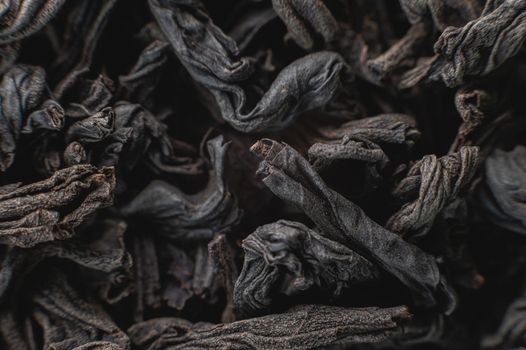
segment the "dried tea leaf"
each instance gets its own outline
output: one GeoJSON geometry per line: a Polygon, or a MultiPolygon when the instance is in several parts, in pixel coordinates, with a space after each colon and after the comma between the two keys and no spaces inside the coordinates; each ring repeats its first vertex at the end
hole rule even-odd
{"type": "Polygon", "coordinates": [[[210,19],[203,11],[199,1],[192,1],[190,7],[186,1],[176,0],[150,0],[149,4],[160,26],[178,57],[194,79],[208,89],[214,97],[224,119],[238,130],[245,132],[258,132],[283,128],[292,122],[295,117],[303,112],[322,106],[331,100],[336,94],[343,80],[349,79],[350,74],[342,57],[334,52],[319,52],[300,58],[281,71],[265,94],[261,96],[258,103],[253,107],[247,106],[247,95],[243,88],[235,84],[249,78],[253,70],[249,58],[239,58],[239,52],[234,42],[212,23],[210,19]]]}
{"type": "Polygon", "coordinates": [[[115,113],[111,108],[107,107],[89,117],[78,121],[68,128],[66,139],[70,142],[75,141],[82,143],[93,143],[98,142],[110,135],[113,130],[114,126],[115,113]]]}
{"type": "Polygon", "coordinates": [[[459,152],[438,158],[434,155],[425,156],[411,167],[406,176],[398,185],[393,193],[395,197],[415,199],[403,205],[401,209],[390,218],[386,225],[389,230],[413,238],[425,235],[429,230],[435,219],[446,205],[452,202],[458,196],[460,191],[468,185],[478,167],[478,147],[463,146],[459,152]]]}
{"type": "Polygon", "coordinates": [[[94,341],[98,345],[103,340],[103,344],[112,343],[113,348],[122,350],[129,349],[129,340],[126,334],[119,329],[101,307],[91,300],[85,300],[68,284],[63,276],[58,275],[50,280],[41,290],[37,291],[33,297],[33,301],[36,305],[33,316],[42,329],[44,341],[44,348],[64,350],[95,347],[94,341]]]}
{"type": "Polygon", "coordinates": [[[318,130],[325,142],[314,143],[308,150],[309,159],[316,168],[325,168],[335,160],[352,159],[371,163],[370,171],[375,171],[375,175],[388,164],[389,158],[381,147],[390,144],[402,144],[408,148],[412,147],[421,134],[416,129],[414,119],[408,116],[399,114],[387,114],[347,122],[336,128],[327,128],[318,130]]]}
{"type": "Polygon", "coordinates": [[[274,9],[278,15],[285,24],[290,34],[299,46],[307,50],[313,49],[317,36],[321,36],[327,43],[333,41],[338,31],[338,24],[336,20],[321,0],[306,1],[296,0],[272,0],[272,4],[274,9]]]}
{"type": "Polygon", "coordinates": [[[195,195],[187,195],[177,188],[165,182],[157,180],[150,183],[142,192],[123,208],[123,213],[128,216],[139,215],[159,225],[159,232],[169,236],[173,239],[181,240],[210,239],[213,234],[222,230],[226,230],[236,223],[241,213],[237,206],[236,201],[229,192],[224,176],[226,154],[229,144],[224,142],[222,137],[217,137],[207,142],[208,151],[210,155],[211,167],[207,187],[195,195]]]}
{"type": "Polygon", "coordinates": [[[244,258],[243,269],[236,283],[234,293],[234,301],[237,309],[245,313],[250,314],[267,309],[271,306],[273,297],[279,294],[291,296],[316,288],[328,291],[329,295],[337,296],[346,288],[350,286],[358,286],[378,281],[380,276],[379,270],[371,263],[355,252],[341,244],[333,241],[297,222],[281,220],[274,223],[261,226],[243,240],[244,258]]]}
{"type": "Polygon", "coordinates": [[[18,140],[22,133],[30,133],[35,129],[61,130],[64,123],[64,112],[58,103],[51,101],[45,101],[47,94],[47,87],[45,79],[45,72],[42,68],[25,65],[17,65],[4,74],[0,83],[0,172],[5,171],[13,163],[18,140]]]}
{"type": "Polygon", "coordinates": [[[65,2],[65,0],[7,0],[2,3],[0,7],[0,44],[9,43],[23,38],[32,35],[46,25],[57,13],[60,8],[65,2]]]}
{"type": "Polygon", "coordinates": [[[386,51],[374,59],[368,60],[366,64],[369,69],[375,78],[380,81],[383,80],[400,66],[404,61],[415,57],[415,55],[419,50],[424,42],[428,37],[430,32],[429,26],[425,23],[417,23],[411,26],[404,36],[395,43],[386,51]]]}
{"type": "Polygon", "coordinates": [[[434,80],[442,79],[448,87],[458,86],[473,77],[486,75],[495,70],[510,58],[518,53],[524,41],[526,30],[526,5],[523,1],[505,0],[493,9],[489,1],[481,17],[475,19],[460,27],[446,27],[434,46],[434,50],[437,55],[432,66],[427,62],[422,64],[413,70],[406,73],[401,86],[405,87],[412,86],[425,77],[434,80]],[[428,67],[424,74],[420,73],[424,67],[428,67]]]}
{"type": "Polygon", "coordinates": [[[11,191],[0,195],[0,239],[1,243],[23,247],[30,247],[43,242],[67,239],[73,235],[73,229],[82,223],[98,209],[106,207],[112,204],[115,181],[113,168],[106,168],[98,169],[90,165],[76,165],[56,172],[53,176],[45,180],[16,188],[11,191]]]}
{"type": "Polygon", "coordinates": [[[142,348],[150,350],[169,348],[185,349],[208,348],[251,349],[306,349],[321,348],[333,345],[349,345],[359,343],[372,343],[379,342],[399,332],[399,323],[408,319],[410,315],[406,307],[402,306],[390,308],[365,308],[361,309],[343,308],[329,306],[307,305],[294,308],[285,313],[264,316],[225,324],[213,325],[205,323],[192,323],[183,319],[171,318],[154,319],[132,326],[128,331],[133,344],[142,348]]]}

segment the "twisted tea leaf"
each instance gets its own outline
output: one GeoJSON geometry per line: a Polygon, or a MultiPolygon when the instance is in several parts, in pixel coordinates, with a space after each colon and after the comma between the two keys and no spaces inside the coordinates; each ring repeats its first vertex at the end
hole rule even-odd
{"type": "Polygon", "coordinates": [[[56,172],[53,176],[48,179],[14,189],[0,195],[0,242],[21,247],[30,247],[42,242],[67,239],[73,235],[73,229],[82,223],[98,209],[106,207],[112,204],[115,181],[113,168],[106,168],[98,169],[90,165],[76,165],[56,172]]]}
{"type": "Polygon", "coordinates": [[[429,26],[425,23],[419,23],[412,25],[405,35],[388,49],[388,50],[375,58],[367,61],[366,65],[374,76],[380,81],[384,79],[394,71],[406,60],[414,57],[423,44],[424,40],[428,37],[430,30],[429,26]]]}
{"type": "Polygon", "coordinates": [[[56,130],[60,130],[63,128],[65,120],[64,119],[65,113],[62,107],[56,102],[52,100],[47,100],[42,103],[41,109],[32,112],[28,117],[25,125],[21,132],[25,134],[30,134],[39,129],[56,130]]]}
{"type": "Polygon", "coordinates": [[[65,0],[5,0],[0,6],[0,44],[4,44],[12,42],[31,35],[38,31],[48,23],[57,13],[60,8],[65,2],[65,0]]]}
{"type": "Polygon", "coordinates": [[[0,297],[4,297],[8,288],[16,288],[12,284],[24,280],[21,278],[13,279],[17,276],[27,276],[32,269],[36,267],[44,260],[53,257],[68,260],[74,262],[82,273],[83,280],[96,279],[97,288],[99,288],[103,299],[113,301],[119,297],[118,295],[109,296],[110,291],[114,293],[112,288],[120,283],[119,279],[131,266],[131,259],[124,246],[123,237],[122,222],[114,226],[109,225],[115,221],[107,219],[104,223],[102,237],[89,237],[88,241],[77,239],[73,238],[67,241],[59,241],[42,243],[32,248],[7,247],[2,255],[2,270],[0,270],[0,297]]]}
{"type": "Polygon", "coordinates": [[[236,283],[234,293],[234,301],[237,309],[249,314],[270,307],[273,296],[280,293],[290,296],[315,288],[327,289],[333,296],[338,296],[342,290],[350,286],[370,283],[379,280],[380,275],[378,269],[363,257],[341,244],[328,239],[300,223],[289,221],[281,220],[274,223],[261,226],[243,240],[244,258],[243,269],[236,283]]]}
{"type": "Polygon", "coordinates": [[[68,130],[66,138],[69,142],[76,141],[83,143],[92,143],[101,141],[109,135],[113,131],[114,125],[115,114],[111,108],[108,107],[95,114],[87,118],[81,120],[73,124],[68,130]]]}
{"type": "Polygon", "coordinates": [[[133,169],[144,156],[148,150],[154,138],[157,138],[162,140],[166,139],[165,131],[165,127],[161,124],[146,110],[139,105],[121,101],[116,103],[113,110],[115,114],[114,131],[113,135],[124,132],[126,136],[122,141],[121,145],[124,149],[120,151],[114,163],[115,165],[119,164],[128,169],[133,169]],[[122,162],[118,162],[122,156],[124,158],[122,162]]]}
{"type": "Polygon", "coordinates": [[[435,44],[435,51],[445,58],[446,62],[440,76],[448,86],[460,85],[464,78],[471,75],[485,75],[498,67],[508,59],[516,54],[524,41],[526,30],[526,3],[519,1],[511,1],[507,0],[494,10],[482,17],[469,23],[464,28],[447,28],[435,44]],[[456,58],[461,55],[462,59],[456,58]]]}
{"type": "Polygon", "coordinates": [[[0,83],[0,172],[4,171],[12,165],[14,159],[17,143],[21,133],[30,133],[35,129],[42,129],[57,130],[61,129],[64,123],[64,112],[58,103],[51,101],[44,102],[47,95],[47,87],[45,79],[45,73],[42,68],[25,65],[16,65],[4,74],[0,83]]]}
{"type": "Polygon", "coordinates": [[[451,146],[450,152],[457,151],[460,146],[465,145],[476,145],[482,143],[486,134],[493,130],[487,131],[490,118],[498,111],[498,106],[499,94],[493,89],[485,87],[471,86],[467,86],[457,90],[455,97],[455,106],[462,119],[462,123],[459,128],[456,139],[451,146]]]}
{"type": "Polygon", "coordinates": [[[428,232],[436,217],[445,206],[456,198],[461,190],[468,185],[478,166],[478,148],[465,146],[458,152],[439,158],[434,155],[425,156],[411,167],[405,179],[404,178],[393,192],[396,197],[417,197],[414,201],[404,204],[402,208],[388,220],[386,227],[390,230],[413,238],[424,235],[428,232]]]}
{"type": "Polygon", "coordinates": [[[189,196],[165,182],[153,182],[122,210],[128,216],[139,215],[155,223],[159,234],[164,236],[156,239],[141,234],[135,240],[134,259],[137,263],[135,268],[137,297],[136,319],[141,319],[145,308],[158,308],[164,305],[181,310],[192,296],[197,295],[205,299],[214,297],[217,286],[216,271],[208,258],[208,252],[203,244],[199,244],[192,254],[188,254],[183,250],[174,245],[169,241],[188,242],[209,241],[217,232],[229,230],[239,219],[241,213],[225,182],[224,169],[228,144],[224,143],[221,136],[207,142],[211,165],[207,187],[199,193],[189,196]],[[167,267],[167,271],[161,268],[161,259],[167,267]]]}
{"type": "MultiPolygon", "coordinates": [[[[147,110],[138,105],[123,101],[119,101],[115,105],[113,110],[115,114],[114,136],[122,133],[126,135],[123,139],[115,139],[115,143],[119,144],[122,148],[110,163],[126,169],[131,170],[140,162],[145,162],[153,171],[161,173],[192,174],[200,173],[203,161],[190,156],[179,155],[168,134],[166,125],[161,122],[156,118],[147,110]]],[[[106,157],[111,158],[110,153],[106,157]]]]}
{"type": "Polygon", "coordinates": [[[239,52],[234,41],[223,33],[206,14],[202,3],[198,0],[149,0],[150,8],[164,34],[182,63],[195,79],[206,86],[220,87],[229,82],[241,81],[248,77],[252,71],[251,62],[245,58],[238,59],[239,52]]]}
{"type": "Polygon", "coordinates": [[[142,234],[134,237],[133,245],[135,305],[134,316],[137,321],[142,321],[146,312],[167,307],[183,311],[192,297],[196,296],[208,303],[215,303],[216,293],[219,286],[216,266],[209,260],[208,252],[203,243],[188,252],[164,239],[152,239],[147,235],[142,234]]]}
{"type": "Polygon", "coordinates": [[[207,245],[201,244],[197,246],[194,259],[195,263],[192,285],[195,294],[205,298],[212,296],[212,300],[215,295],[215,291],[218,286],[219,277],[215,266],[211,260],[207,245]]]}
{"type": "Polygon", "coordinates": [[[170,255],[171,259],[169,267],[167,272],[169,281],[167,286],[163,294],[163,298],[169,306],[179,310],[183,309],[187,301],[194,295],[193,282],[194,272],[196,268],[194,262],[183,250],[171,245],[165,250],[165,255],[170,255]]]}
{"type": "Polygon", "coordinates": [[[382,148],[382,145],[391,144],[404,144],[410,149],[421,134],[415,129],[415,123],[414,119],[408,116],[399,114],[386,114],[347,122],[336,128],[326,128],[318,131],[326,141],[324,142],[315,143],[308,150],[309,159],[316,168],[323,168],[329,165],[334,161],[340,159],[354,159],[374,164],[378,169],[370,168],[371,171],[380,170],[389,162],[389,158],[382,148]]]}
{"type": "Polygon", "coordinates": [[[72,97],[73,101],[67,106],[67,114],[72,117],[79,118],[84,118],[96,115],[103,110],[107,108],[107,106],[113,98],[113,89],[114,91],[113,81],[104,75],[100,75],[94,80],[83,80],[79,85],[76,96],[72,97]]]}
{"type": "Polygon", "coordinates": [[[400,86],[409,88],[425,78],[432,80],[442,79],[448,87],[458,86],[473,77],[486,75],[495,70],[510,58],[517,54],[524,41],[526,30],[526,5],[525,1],[504,0],[495,8],[491,7],[492,2],[488,2],[482,16],[469,22],[464,27],[447,27],[434,45],[434,50],[437,55],[414,69],[405,73],[400,86]]]}
{"type": "Polygon", "coordinates": [[[321,36],[327,43],[333,41],[338,31],[338,23],[322,1],[318,0],[309,1],[293,0],[272,0],[272,4],[275,11],[285,24],[290,34],[298,45],[307,50],[313,49],[314,44],[317,36],[321,36]]]}
{"type": "Polygon", "coordinates": [[[165,182],[157,180],[150,183],[142,192],[123,208],[123,213],[128,216],[135,215],[140,215],[160,225],[158,230],[173,239],[184,240],[207,239],[212,238],[213,234],[222,230],[226,230],[236,223],[241,213],[237,206],[236,201],[230,193],[226,185],[224,172],[225,160],[228,144],[224,142],[222,137],[217,137],[207,142],[211,165],[207,187],[197,194],[189,196],[177,188],[165,182]]]}
{"type": "Polygon", "coordinates": [[[96,290],[100,299],[109,304],[114,304],[131,294],[131,284],[128,277],[132,267],[131,254],[127,251],[124,240],[124,234],[128,226],[124,221],[113,218],[102,219],[92,226],[91,237],[84,231],[77,239],[64,242],[44,244],[42,248],[48,254],[73,261],[83,281],[89,286],[96,290]]]}
{"type": "Polygon", "coordinates": [[[372,343],[379,342],[399,332],[399,323],[408,319],[410,315],[406,307],[353,309],[327,306],[309,305],[296,307],[283,314],[270,315],[224,324],[214,325],[203,323],[193,324],[186,320],[174,318],[165,318],[155,319],[134,325],[128,331],[133,344],[149,350],[170,348],[185,349],[195,349],[199,348],[214,349],[226,348],[231,349],[306,349],[321,348],[333,345],[349,345],[357,343],[372,343]]]}
{"type": "Polygon", "coordinates": [[[323,106],[334,98],[343,84],[352,79],[352,75],[349,71],[342,57],[334,52],[323,51],[308,55],[293,62],[282,70],[273,82],[268,90],[261,98],[254,108],[244,115],[243,111],[248,108],[245,104],[246,98],[245,93],[239,88],[232,89],[234,96],[230,96],[229,91],[212,91],[222,112],[223,118],[235,128],[246,133],[268,131],[281,129],[293,122],[296,117],[307,111],[323,106]]]}

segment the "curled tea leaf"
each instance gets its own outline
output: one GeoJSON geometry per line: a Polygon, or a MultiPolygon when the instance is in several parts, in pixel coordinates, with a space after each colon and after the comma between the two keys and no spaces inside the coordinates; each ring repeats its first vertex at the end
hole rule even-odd
{"type": "Polygon", "coordinates": [[[65,2],[65,0],[5,0],[0,6],[0,43],[3,44],[19,40],[36,32],[46,25],[57,13],[60,8],[65,2]]]}
{"type": "Polygon", "coordinates": [[[434,155],[425,156],[411,167],[405,179],[403,179],[394,191],[394,196],[405,198],[418,197],[409,203],[404,204],[402,208],[390,218],[385,226],[392,231],[413,237],[425,235],[442,209],[456,198],[461,190],[468,185],[478,167],[478,147],[463,146],[459,152],[438,158],[434,155]]]}
{"type": "Polygon", "coordinates": [[[367,284],[378,280],[380,275],[378,269],[371,263],[355,252],[341,244],[330,240],[300,223],[281,220],[274,223],[261,226],[243,241],[243,248],[245,252],[243,268],[235,286],[234,295],[235,304],[237,309],[247,314],[270,308],[273,296],[280,294],[291,296],[316,288],[329,291],[329,295],[338,296],[345,288],[367,284]]]}
{"type": "Polygon", "coordinates": [[[22,132],[31,132],[34,127],[55,130],[60,129],[63,125],[63,110],[56,102],[52,101],[43,102],[47,95],[47,87],[45,79],[45,73],[42,68],[25,65],[16,65],[4,74],[0,83],[0,172],[5,171],[13,162],[18,140],[22,132]]]}
{"type": "Polygon", "coordinates": [[[63,129],[64,123],[65,113],[61,106],[56,102],[52,100],[46,100],[42,105],[40,109],[31,113],[28,118],[23,129],[20,131],[23,133],[32,133],[36,129],[59,130],[63,129]]]}
{"type": "Polygon", "coordinates": [[[409,148],[414,145],[415,141],[419,138],[420,134],[416,129],[414,119],[408,116],[399,114],[388,114],[347,122],[336,128],[326,128],[319,130],[325,142],[319,142],[312,145],[308,151],[309,158],[315,167],[322,168],[331,164],[334,160],[343,159],[351,159],[363,161],[377,165],[379,171],[389,162],[389,158],[382,148],[383,145],[394,144],[401,144],[405,145],[409,148]]]}
{"type": "Polygon", "coordinates": [[[309,1],[293,0],[273,0],[272,3],[274,9],[278,15],[283,21],[297,44],[303,48],[308,50],[313,48],[316,36],[321,36],[327,42],[332,42],[338,31],[338,23],[322,1],[318,0],[309,1]],[[310,31],[314,31],[313,35],[310,31]]]}
{"type": "Polygon", "coordinates": [[[208,89],[215,98],[222,117],[236,129],[245,132],[258,132],[285,128],[297,116],[303,112],[322,106],[331,100],[336,94],[343,80],[349,79],[351,76],[342,57],[334,52],[319,52],[300,58],[281,71],[268,90],[254,107],[247,106],[247,93],[242,87],[236,84],[249,78],[252,73],[252,67],[248,58],[238,58],[238,51],[234,42],[212,23],[209,17],[204,14],[199,1],[193,1],[191,7],[183,6],[181,0],[150,0],[150,6],[160,26],[178,57],[194,79],[208,89]]]}
{"type": "Polygon", "coordinates": [[[83,143],[89,143],[98,142],[108,136],[113,131],[114,125],[115,113],[111,108],[107,107],[91,116],[76,122],[72,126],[68,128],[67,140],[72,141],[77,141],[83,143]]]}
{"type": "Polygon", "coordinates": [[[165,182],[157,180],[149,184],[142,192],[123,208],[123,212],[128,216],[136,215],[141,216],[158,224],[160,232],[175,239],[192,240],[206,238],[210,239],[216,232],[227,229],[237,222],[241,213],[237,206],[236,202],[229,191],[224,177],[226,154],[229,144],[224,142],[221,136],[207,142],[212,168],[209,173],[209,178],[207,187],[197,194],[189,196],[177,188],[165,182]]]}
{"type": "Polygon", "coordinates": [[[442,79],[448,87],[458,86],[473,77],[484,76],[495,70],[510,58],[517,54],[524,41],[526,30],[526,5],[523,1],[507,0],[500,2],[497,7],[492,7],[493,2],[488,2],[482,16],[474,19],[461,27],[446,27],[434,46],[434,50],[437,55],[427,60],[412,70],[407,72],[402,80],[401,86],[406,87],[414,85],[423,79],[434,80],[442,79]]]}
{"type": "Polygon", "coordinates": [[[111,205],[115,183],[113,168],[106,168],[98,169],[90,165],[76,165],[56,172],[48,179],[19,187],[9,192],[0,195],[0,241],[5,244],[23,247],[30,247],[42,242],[65,239],[73,235],[73,229],[82,223],[98,209],[111,205]]]}

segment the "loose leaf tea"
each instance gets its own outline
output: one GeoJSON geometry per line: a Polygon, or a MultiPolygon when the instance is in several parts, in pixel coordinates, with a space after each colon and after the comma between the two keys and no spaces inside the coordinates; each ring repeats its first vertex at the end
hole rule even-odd
{"type": "Polygon", "coordinates": [[[526,100],[521,96],[526,84],[526,0],[62,0],[0,0],[0,348],[9,350],[306,349],[517,349],[526,347],[525,283],[526,271],[526,100]]]}

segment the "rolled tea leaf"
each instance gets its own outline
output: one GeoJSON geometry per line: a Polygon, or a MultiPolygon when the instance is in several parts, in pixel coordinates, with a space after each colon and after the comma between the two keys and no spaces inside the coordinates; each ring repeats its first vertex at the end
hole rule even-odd
{"type": "Polygon", "coordinates": [[[274,9],[278,15],[285,24],[290,34],[294,39],[297,44],[303,48],[308,50],[312,49],[315,43],[315,37],[319,35],[327,42],[333,41],[338,31],[338,23],[322,1],[318,0],[309,1],[295,0],[273,0],[272,3],[274,9]],[[314,35],[310,33],[314,30],[314,35]]]}
{"type": "Polygon", "coordinates": [[[324,128],[319,130],[324,142],[318,142],[312,145],[308,151],[309,159],[315,167],[322,168],[331,164],[334,160],[343,159],[352,159],[366,162],[376,164],[379,169],[383,168],[389,161],[387,154],[383,151],[382,146],[392,144],[403,144],[408,148],[412,147],[421,134],[415,128],[415,120],[408,116],[400,114],[387,114],[347,122],[335,128],[324,128]]]}
{"type": "Polygon", "coordinates": [[[15,41],[31,35],[38,31],[43,27],[56,15],[58,11],[65,2],[65,0],[5,0],[0,7],[0,44],[3,44],[15,41]]]}
{"type": "Polygon", "coordinates": [[[379,270],[371,263],[355,252],[341,244],[333,241],[297,222],[281,220],[274,223],[261,226],[243,240],[244,258],[243,269],[236,283],[234,293],[234,300],[236,308],[246,314],[252,314],[269,308],[272,304],[273,297],[281,294],[293,296],[313,288],[321,290],[328,290],[329,295],[338,296],[342,291],[351,286],[358,286],[377,281],[380,277],[379,270]]]}
{"type": "Polygon", "coordinates": [[[67,239],[73,235],[73,229],[81,224],[97,210],[112,205],[115,181],[113,168],[106,168],[98,169],[90,165],[76,165],[58,171],[48,179],[19,187],[0,195],[0,242],[6,244],[22,247],[30,247],[43,242],[67,239]]]}
{"type": "Polygon", "coordinates": [[[405,87],[413,86],[423,79],[434,80],[442,79],[448,87],[458,86],[474,77],[487,75],[496,69],[509,59],[518,53],[524,41],[526,30],[526,4],[522,1],[507,0],[495,3],[499,6],[493,6],[494,2],[488,1],[482,15],[460,27],[447,27],[434,45],[436,56],[422,63],[414,69],[405,73],[400,86],[405,87]]]}
{"type": "Polygon", "coordinates": [[[68,128],[67,139],[69,141],[77,141],[81,143],[91,143],[98,142],[110,135],[114,128],[115,113],[111,108],[107,107],[91,116],[78,121],[68,128]]]}
{"type": "Polygon", "coordinates": [[[349,345],[359,343],[377,343],[400,332],[399,324],[411,317],[405,305],[389,308],[346,308],[317,305],[296,306],[283,314],[273,314],[226,324],[215,325],[204,323],[192,323],[184,319],[172,318],[154,319],[133,325],[128,331],[133,344],[143,349],[152,350],[169,348],[186,349],[209,348],[248,349],[310,349],[338,345],[349,345]]]}
{"type": "Polygon", "coordinates": [[[469,184],[478,166],[478,147],[463,146],[458,152],[438,158],[434,155],[427,155],[413,165],[407,174],[394,191],[394,195],[398,197],[407,197],[418,196],[415,200],[404,204],[401,209],[388,220],[386,227],[392,231],[412,237],[422,236],[428,232],[434,221],[444,207],[455,199],[461,190],[469,184]]]}

